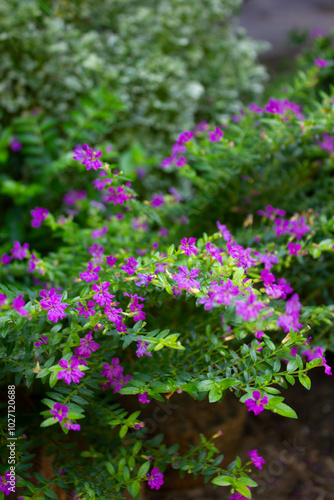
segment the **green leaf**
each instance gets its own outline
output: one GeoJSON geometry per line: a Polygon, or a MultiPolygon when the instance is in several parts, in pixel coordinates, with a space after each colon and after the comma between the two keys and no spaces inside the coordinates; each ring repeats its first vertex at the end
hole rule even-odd
{"type": "Polygon", "coordinates": [[[209,395],[209,402],[212,403],[218,401],[222,396],[222,391],[221,389],[217,387],[214,387],[210,390],[209,395]]]}
{"type": "Polygon", "coordinates": [[[138,478],[140,478],[145,477],[147,473],[149,470],[151,463],[150,461],[145,461],[140,467],[138,471],[138,478]]]}
{"type": "Polygon", "coordinates": [[[310,378],[306,375],[302,374],[299,374],[299,380],[302,385],[307,389],[309,390],[311,386],[311,382],[310,378]]]}
{"type": "Polygon", "coordinates": [[[287,371],[289,372],[293,372],[298,368],[298,364],[297,360],[294,359],[294,360],[289,361],[288,365],[287,366],[287,371]]]}
{"type": "Polygon", "coordinates": [[[273,409],[272,411],[286,417],[291,418],[298,418],[297,415],[293,409],[284,403],[278,403],[273,409]]]}
{"type": "Polygon", "coordinates": [[[136,481],[135,482],[131,484],[128,488],[128,491],[130,495],[136,498],[140,491],[140,482],[136,481]]]}
{"type": "Polygon", "coordinates": [[[223,476],[218,476],[214,478],[211,482],[216,485],[221,486],[228,486],[233,484],[234,483],[234,479],[229,476],[225,475],[221,475],[223,476]]]}
{"type": "Polygon", "coordinates": [[[115,469],[111,462],[106,462],[105,464],[106,468],[110,475],[114,475],[115,473],[115,469]]]}
{"type": "Polygon", "coordinates": [[[209,390],[215,386],[215,382],[211,380],[203,380],[197,384],[197,389],[200,391],[207,391],[209,390]]]}
{"type": "Polygon", "coordinates": [[[237,491],[245,497],[249,499],[251,498],[251,492],[247,486],[242,482],[238,479],[234,481],[236,482],[235,483],[234,486],[237,491]]]}
{"type": "Polygon", "coordinates": [[[43,421],[40,425],[42,427],[48,427],[53,425],[57,423],[59,421],[53,417],[52,417],[50,418],[49,418],[43,421]]]}
{"type": "Polygon", "coordinates": [[[128,430],[128,426],[127,425],[123,425],[120,430],[119,434],[120,438],[123,438],[126,434],[128,430]]]}
{"type": "Polygon", "coordinates": [[[219,381],[219,386],[222,391],[234,385],[238,385],[240,382],[237,380],[233,378],[225,378],[225,379],[220,382],[219,381]]]}

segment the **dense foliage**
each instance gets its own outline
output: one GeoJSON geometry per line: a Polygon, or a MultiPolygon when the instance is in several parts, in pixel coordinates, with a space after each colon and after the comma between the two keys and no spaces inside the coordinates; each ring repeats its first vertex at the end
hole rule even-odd
{"type": "Polygon", "coordinates": [[[72,108],[80,106],[80,99],[90,93],[97,85],[120,96],[125,108],[114,129],[113,140],[118,144],[127,145],[134,140],[145,142],[146,147],[169,140],[180,130],[193,126],[200,117],[219,119],[220,115],[239,110],[241,97],[260,95],[265,74],[264,69],[255,62],[260,45],[247,38],[243,32],[234,28],[231,17],[241,5],[241,0],[209,0],[191,5],[181,0],[156,1],[148,0],[139,4],[133,0],[118,0],[98,2],[91,0],[81,0],[77,2],[28,0],[24,2],[11,0],[0,4],[1,54],[0,70],[2,75],[0,105],[9,116],[40,107],[61,121],[72,108]]]}

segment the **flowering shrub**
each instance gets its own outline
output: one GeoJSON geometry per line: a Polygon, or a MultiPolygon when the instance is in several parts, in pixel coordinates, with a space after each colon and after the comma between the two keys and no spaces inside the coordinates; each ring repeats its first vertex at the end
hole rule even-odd
{"type": "MultiPolygon", "coordinates": [[[[230,487],[232,498],[250,498],[256,483],[251,477],[250,465],[261,468],[264,462],[257,450],[249,450],[250,460],[243,465],[239,457],[226,468],[219,466],[223,458],[213,441],[220,433],[209,437],[199,436],[199,444],[180,454],[177,443],[167,448],[161,435],[151,437],[140,415],[141,409],[152,401],[173,401],[173,394],[185,392],[199,401],[207,397],[210,403],[222,401],[227,391],[233,393],[255,415],[267,410],[296,419],[295,411],[284,403],[280,390],[298,379],[304,387],[310,388],[309,369],[321,365],[331,375],[323,349],[310,343],[309,330],[327,320],[333,313],[326,307],[305,307],[284,272],[312,243],[314,235],[313,216],[297,214],[289,218],[281,208],[262,207],[262,215],[268,222],[257,225],[255,239],[253,227],[243,228],[243,245],[220,221],[210,234],[184,234],[172,245],[167,223],[181,204],[174,195],[161,197],[162,203],[140,200],[127,177],[104,161],[103,155],[86,144],[75,149],[74,157],[78,165],[85,163],[87,182],[92,181],[95,195],[81,203],[82,195],[72,190],[68,196],[76,210],[54,214],[46,207],[35,207],[31,214],[33,227],[39,224],[61,242],[55,251],[42,255],[24,242],[17,241],[1,257],[0,313],[2,366],[1,377],[35,394],[41,394],[43,406],[40,414],[33,414],[32,426],[18,434],[17,487],[23,487],[23,495],[52,497],[52,484],[75,491],[74,498],[120,498],[125,489],[138,500],[141,481],[158,490],[164,484],[164,471],[168,467],[204,477],[214,485],[230,487]],[[63,471],[49,481],[36,472],[37,485],[28,475],[30,465],[24,464],[30,448],[41,433],[50,450],[56,449],[55,467],[63,471]],[[269,243],[274,230],[284,238],[296,238],[300,247],[275,246],[269,243]],[[129,396],[138,398],[136,411],[131,413],[123,408],[129,396]],[[37,423],[41,426],[38,437],[33,433],[37,423]]],[[[7,494],[7,470],[3,470],[0,487],[7,494]]],[[[184,227],[179,224],[174,231],[174,237],[184,227]]]]}

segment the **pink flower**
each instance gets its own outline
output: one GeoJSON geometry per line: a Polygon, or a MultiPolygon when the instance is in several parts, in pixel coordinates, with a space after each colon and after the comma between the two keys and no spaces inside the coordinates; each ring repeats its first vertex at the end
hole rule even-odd
{"type": "Polygon", "coordinates": [[[329,62],[321,58],[316,58],[315,61],[315,65],[320,68],[328,66],[329,62]]]}
{"type": "Polygon", "coordinates": [[[164,195],[161,193],[154,193],[152,196],[152,201],[151,199],[150,205],[155,208],[160,207],[158,206],[164,205],[165,201],[164,199],[164,195]]]}
{"type": "Polygon", "coordinates": [[[117,260],[117,258],[112,256],[107,256],[106,259],[106,263],[111,267],[113,267],[115,264],[117,260]]]}
{"type": "Polygon", "coordinates": [[[64,379],[65,383],[69,385],[72,381],[75,383],[80,383],[80,378],[86,375],[78,368],[80,364],[79,360],[78,360],[73,357],[70,361],[70,363],[65,359],[61,359],[59,362],[59,366],[63,369],[57,373],[57,379],[64,379]]]}
{"type": "Polygon", "coordinates": [[[107,232],[108,230],[108,226],[103,226],[105,227],[92,231],[91,236],[94,239],[104,236],[107,232]]]}
{"type": "Polygon", "coordinates": [[[45,288],[40,292],[40,296],[44,298],[40,302],[40,304],[44,310],[48,310],[47,317],[50,321],[55,322],[66,317],[64,311],[68,305],[67,303],[61,303],[61,295],[57,295],[54,288],[48,292],[45,288]]]}
{"type": "Polygon", "coordinates": [[[91,150],[87,144],[82,145],[84,146],[79,145],[75,148],[74,153],[73,159],[80,162],[87,167],[87,171],[91,169],[96,170],[104,165],[99,159],[102,155],[102,151],[97,151],[91,150]]]}
{"type": "Polygon", "coordinates": [[[31,223],[32,227],[40,227],[41,224],[46,218],[49,213],[50,212],[46,209],[39,207],[35,207],[35,209],[30,211],[30,213],[32,217],[31,223]]]}
{"type": "Polygon", "coordinates": [[[225,241],[228,241],[232,239],[231,233],[228,230],[226,226],[226,225],[221,224],[218,220],[216,223],[218,228],[221,232],[225,241]]]}
{"type": "Polygon", "coordinates": [[[216,125],[214,132],[210,131],[208,131],[209,139],[210,137],[211,142],[215,142],[220,141],[224,134],[223,133],[221,129],[217,126],[216,125]]]}
{"type": "Polygon", "coordinates": [[[109,187],[108,190],[110,194],[110,195],[106,197],[105,202],[112,202],[114,206],[115,205],[124,205],[124,202],[128,200],[131,196],[126,191],[123,187],[119,186],[116,189],[112,187],[109,187]]]}
{"type": "Polygon", "coordinates": [[[137,264],[138,266],[137,260],[132,257],[131,257],[127,259],[125,264],[121,267],[121,269],[131,276],[136,272],[137,264]]]}
{"type": "Polygon", "coordinates": [[[119,358],[113,358],[110,365],[108,364],[103,364],[104,368],[104,369],[101,374],[102,378],[104,376],[108,378],[108,380],[112,381],[114,377],[115,378],[121,378],[123,371],[123,367],[119,365],[119,358]]]}
{"type": "Polygon", "coordinates": [[[13,247],[13,249],[11,249],[11,252],[13,256],[13,258],[21,260],[26,257],[28,253],[27,250],[29,248],[29,244],[28,243],[24,243],[21,247],[21,244],[17,241],[15,241],[13,247]]]}
{"type": "Polygon", "coordinates": [[[100,285],[94,284],[93,283],[92,290],[97,293],[93,294],[93,298],[96,302],[98,305],[102,306],[110,304],[115,296],[110,294],[108,291],[110,284],[109,282],[106,282],[102,283],[98,284],[100,285]]]}
{"type": "Polygon", "coordinates": [[[98,274],[101,268],[101,267],[98,266],[94,268],[94,267],[93,263],[89,261],[88,263],[87,270],[83,273],[79,273],[80,278],[88,283],[90,283],[92,281],[97,281],[99,278],[98,274]]]}
{"type": "Polygon", "coordinates": [[[19,315],[23,317],[28,316],[29,313],[24,308],[25,303],[22,297],[23,297],[23,295],[19,295],[18,297],[13,300],[12,305],[13,309],[15,309],[18,313],[19,315]]]}
{"type": "Polygon", "coordinates": [[[318,144],[322,149],[331,153],[334,151],[334,136],[330,136],[326,133],[322,135],[322,142],[318,142],[318,144]]]}
{"type": "Polygon", "coordinates": [[[84,339],[80,339],[80,346],[75,349],[75,355],[87,358],[100,347],[93,339],[92,336],[92,331],[90,331],[85,337],[84,339]]]}
{"type": "Polygon", "coordinates": [[[151,401],[147,399],[148,392],[147,391],[142,394],[139,394],[138,398],[140,403],[144,403],[142,404],[148,403],[151,401]]]}
{"type": "Polygon", "coordinates": [[[87,305],[82,304],[81,302],[78,303],[79,307],[75,307],[75,309],[79,311],[79,315],[81,315],[85,317],[85,318],[89,318],[89,316],[93,316],[96,312],[94,308],[95,306],[95,302],[91,300],[89,301],[88,301],[87,305]]]}
{"type": "Polygon", "coordinates": [[[154,467],[151,472],[152,473],[147,473],[148,479],[148,484],[152,490],[153,489],[159,490],[160,488],[164,483],[163,479],[163,475],[164,474],[160,473],[159,468],[155,467],[154,467]]]}
{"type": "Polygon", "coordinates": [[[247,452],[250,457],[253,464],[259,469],[263,469],[262,464],[265,464],[265,460],[262,457],[258,456],[258,453],[256,449],[247,452]]]}
{"type": "Polygon", "coordinates": [[[186,237],[181,240],[181,244],[179,248],[180,250],[184,250],[184,251],[187,256],[191,256],[193,253],[196,257],[198,250],[199,249],[195,246],[196,242],[196,238],[192,238],[194,237],[190,238],[189,237],[189,241],[186,237]]]}
{"type": "Polygon", "coordinates": [[[246,406],[248,406],[248,411],[253,411],[256,416],[264,410],[264,405],[266,405],[269,401],[267,396],[263,396],[261,399],[261,395],[260,391],[256,390],[252,392],[252,398],[247,399],[245,402],[246,406]]]}
{"type": "Polygon", "coordinates": [[[10,263],[11,259],[11,257],[9,257],[7,253],[4,253],[1,257],[1,263],[4,265],[6,265],[10,263]]]}
{"type": "Polygon", "coordinates": [[[35,342],[35,347],[40,347],[40,346],[48,343],[48,337],[46,336],[42,336],[42,338],[41,336],[37,342],[35,342]]]}
{"type": "Polygon", "coordinates": [[[64,405],[64,406],[59,403],[55,403],[55,404],[52,410],[50,410],[51,415],[53,415],[56,420],[57,418],[59,422],[62,422],[64,418],[67,418],[68,412],[68,407],[64,405]]]}
{"type": "Polygon", "coordinates": [[[287,245],[287,247],[289,251],[289,255],[297,255],[301,248],[301,245],[298,243],[289,242],[287,245]]]}
{"type": "Polygon", "coordinates": [[[5,303],[7,298],[5,294],[0,293],[0,311],[2,307],[5,303]]]}
{"type": "Polygon", "coordinates": [[[188,270],[188,268],[184,266],[179,266],[179,273],[173,275],[173,279],[178,282],[178,286],[181,290],[183,289],[187,289],[185,290],[189,291],[193,288],[199,289],[200,288],[200,284],[197,280],[193,279],[197,277],[199,273],[199,269],[193,268],[195,269],[188,270]]]}
{"type": "Polygon", "coordinates": [[[136,353],[138,358],[143,356],[146,355],[150,357],[152,357],[152,353],[151,352],[147,352],[147,348],[149,344],[148,342],[142,341],[139,337],[137,340],[137,343],[138,341],[136,353]]]}
{"type": "Polygon", "coordinates": [[[75,423],[74,424],[72,420],[68,420],[67,422],[62,425],[70,430],[76,431],[80,431],[81,429],[81,428],[80,424],[75,423]]]}
{"type": "Polygon", "coordinates": [[[257,300],[256,294],[251,293],[248,297],[246,301],[242,301],[238,300],[235,301],[236,307],[236,312],[243,317],[244,321],[250,321],[253,317],[255,320],[258,316],[260,310],[267,306],[262,302],[257,300]]]}
{"type": "Polygon", "coordinates": [[[0,476],[0,491],[1,491],[7,496],[11,494],[12,486],[14,486],[17,481],[18,481],[13,474],[8,471],[3,475],[5,476],[0,476]]]}
{"type": "Polygon", "coordinates": [[[22,148],[22,143],[18,141],[16,136],[13,136],[11,139],[9,144],[12,151],[16,152],[21,150],[22,148]]]}

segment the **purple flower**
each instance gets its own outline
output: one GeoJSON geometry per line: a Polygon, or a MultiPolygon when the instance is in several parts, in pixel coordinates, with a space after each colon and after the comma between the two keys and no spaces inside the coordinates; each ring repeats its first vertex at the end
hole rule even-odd
{"type": "Polygon", "coordinates": [[[0,491],[2,491],[5,495],[6,496],[10,495],[13,490],[15,483],[19,480],[8,471],[3,475],[5,476],[0,476],[0,491]]]}
{"type": "Polygon", "coordinates": [[[138,272],[138,276],[139,280],[135,282],[136,286],[140,286],[145,285],[146,288],[151,282],[153,278],[153,276],[149,274],[143,274],[138,272]]]}
{"type": "Polygon", "coordinates": [[[322,361],[322,365],[325,369],[325,373],[328,375],[332,375],[331,368],[327,363],[326,359],[323,355],[324,349],[319,347],[314,347],[310,349],[302,352],[302,353],[306,358],[309,363],[311,360],[320,358],[322,361]]]}
{"type": "Polygon", "coordinates": [[[18,141],[16,136],[15,136],[13,137],[12,137],[9,144],[12,151],[16,152],[21,150],[22,148],[22,143],[21,143],[18,141]]]}
{"type": "Polygon", "coordinates": [[[122,186],[118,186],[116,189],[112,187],[108,187],[108,193],[109,191],[110,195],[106,197],[105,202],[112,202],[114,206],[119,204],[120,205],[124,205],[124,202],[128,200],[131,197],[122,186]]]}
{"type": "MultiPolygon", "coordinates": [[[[236,492],[230,497],[230,500],[248,500],[248,498],[241,494],[242,493],[236,492]]],[[[252,489],[248,486],[246,487],[250,490],[252,489]]]]}
{"type": "Polygon", "coordinates": [[[89,261],[88,264],[87,269],[85,272],[81,273],[79,273],[80,278],[88,283],[92,282],[93,281],[97,281],[99,278],[98,274],[101,268],[101,267],[98,266],[94,268],[94,267],[93,263],[89,261]]]}
{"type": "Polygon", "coordinates": [[[95,302],[91,300],[89,301],[88,301],[87,305],[85,305],[80,302],[78,304],[79,307],[75,307],[75,309],[79,311],[79,315],[81,315],[85,317],[85,318],[89,318],[89,316],[93,316],[96,312],[94,308],[95,306],[95,302]]]}
{"type": "Polygon", "coordinates": [[[106,259],[106,263],[111,267],[113,267],[117,260],[117,258],[112,256],[107,256],[106,259]]]}
{"type": "Polygon", "coordinates": [[[193,131],[184,131],[183,133],[179,134],[178,141],[177,139],[177,144],[183,144],[188,142],[192,139],[194,135],[193,131]]]}
{"type": "Polygon", "coordinates": [[[123,371],[123,367],[119,365],[119,358],[113,358],[110,365],[108,364],[103,364],[104,369],[101,374],[102,378],[104,376],[109,379],[108,380],[112,381],[114,377],[115,378],[121,378],[122,376],[123,371]]]}
{"type": "Polygon", "coordinates": [[[216,223],[219,230],[222,234],[225,241],[229,241],[232,237],[226,226],[226,225],[221,224],[218,220],[216,223]]]}
{"type": "Polygon", "coordinates": [[[92,331],[90,331],[85,337],[84,339],[80,339],[80,346],[78,346],[75,350],[75,354],[76,356],[80,356],[84,358],[87,358],[100,347],[93,339],[92,336],[92,331]]]}
{"type": "Polygon", "coordinates": [[[98,151],[91,150],[87,144],[82,145],[84,146],[79,145],[75,148],[74,153],[73,159],[80,162],[87,167],[87,171],[91,169],[96,170],[104,165],[99,159],[102,155],[102,151],[98,151]]]}
{"type": "Polygon", "coordinates": [[[142,341],[139,337],[137,340],[137,343],[138,341],[136,353],[138,358],[143,356],[146,355],[150,357],[152,357],[152,353],[151,352],[147,352],[147,348],[149,344],[148,342],[144,341],[142,341]]]}
{"type": "Polygon", "coordinates": [[[262,210],[258,210],[257,214],[267,218],[271,220],[275,219],[276,215],[283,217],[287,214],[286,213],[284,210],[278,208],[274,208],[270,205],[268,206],[266,206],[264,211],[262,210]]]}
{"type": "Polygon", "coordinates": [[[150,205],[155,208],[159,207],[160,206],[165,204],[164,195],[161,193],[154,193],[152,196],[152,201],[151,199],[150,205]]]}
{"type": "Polygon", "coordinates": [[[139,303],[139,300],[144,302],[145,298],[141,297],[136,294],[132,295],[126,292],[124,294],[125,296],[129,296],[131,299],[129,305],[129,309],[136,314],[133,317],[135,321],[145,320],[146,315],[144,311],[142,311],[144,305],[139,303]]]}
{"type": "Polygon", "coordinates": [[[148,392],[147,391],[142,394],[139,394],[138,396],[139,402],[145,404],[145,403],[149,403],[151,401],[147,399],[148,392]]]}
{"type": "Polygon", "coordinates": [[[110,294],[108,291],[110,284],[109,282],[106,282],[102,283],[98,284],[100,285],[94,284],[93,283],[92,290],[97,293],[93,294],[93,298],[98,305],[102,306],[110,304],[115,296],[110,294]]]}
{"type": "Polygon", "coordinates": [[[194,288],[198,289],[200,288],[200,284],[197,280],[193,279],[197,277],[199,273],[199,269],[194,268],[189,271],[187,267],[183,266],[179,266],[179,273],[173,275],[173,279],[178,282],[178,286],[182,291],[182,289],[186,289],[188,291],[192,291],[190,290],[194,288]]]}
{"type": "Polygon", "coordinates": [[[254,251],[254,255],[258,256],[260,262],[264,263],[266,271],[272,268],[273,266],[273,264],[278,264],[278,259],[275,255],[274,256],[272,251],[270,254],[268,250],[265,250],[266,254],[264,255],[256,251],[254,251]]]}
{"type": "Polygon", "coordinates": [[[299,250],[301,249],[301,245],[298,243],[289,242],[287,245],[287,247],[289,251],[289,255],[298,255],[299,250]]]}
{"type": "Polygon", "coordinates": [[[64,311],[68,305],[67,303],[61,303],[61,295],[57,295],[54,288],[48,292],[45,288],[40,292],[40,296],[43,298],[40,302],[40,304],[44,310],[48,310],[47,317],[50,321],[55,322],[66,317],[64,311]]]}
{"type": "Polygon", "coordinates": [[[40,347],[40,346],[48,343],[48,337],[46,336],[42,336],[42,338],[41,336],[37,342],[35,342],[35,347],[40,347]]]}
{"type": "Polygon", "coordinates": [[[63,196],[63,200],[66,205],[71,206],[75,205],[76,202],[85,198],[86,197],[86,193],[84,190],[80,190],[76,191],[72,189],[69,192],[63,196]]]}
{"type": "Polygon", "coordinates": [[[250,321],[253,317],[255,320],[258,316],[260,310],[266,307],[264,303],[260,301],[257,301],[257,298],[255,294],[251,293],[248,297],[246,301],[242,301],[238,300],[235,301],[236,307],[236,312],[243,317],[244,321],[250,321]]]}
{"type": "Polygon", "coordinates": [[[160,488],[164,483],[163,479],[163,475],[164,474],[160,473],[159,468],[155,467],[154,467],[151,472],[152,473],[147,473],[148,479],[148,484],[152,490],[153,489],[159,490],[160,488]]]}
{"type": "Polygon", "coordinates": [[[9,257],[7,253],[4,253],[1,257],[1,263],[4,265],[6,265],[10,263],[11,259],[11,257],[9,257]]]}
{"type": "Polygon", "coordinates": [[[111,321],[115,323],[116,329],[120,332],[125,332],[127,328],[126,329],[126,325],[123,322],[122,313],[122,309],[120,308],[113,307],[112,308],[110,304],[105,306],[104,312],[107,316],[109,321],[111,321]]]}
{"type": "Polygon", "coordinates": [[[263,396],[261,399],[261,395],[260,391],[256,390],[252,392],[252,398],[247,399],[245,402],[246,406],[248,406],[248,411],[253,411],[255,415],[257,415],[261,413],[264,409],[264,405],[266,405],[269,401],[267,396],[263,396]]]}
{"type": "Polygon", "coordinates": [[[240,245],[236,245],[235,241],[229,240],[226,245],[231,257],[237,259],[237,266],[242,267],[246,270],[251,267],[256,263],[256,259],[250,256],[252,249],[250,248],[245,249],[240,245]]]}
{"type": "Polygon", "coordinates": [[[59,366],[63,369],[57,373],[57,379],[63,379],[69,386],[72,381],[75,383],[80,383],[80,378],[85,375],[78,367],[80,364],[79,360],[72,357],[70,363],[65,359],[61,359],[59,362],[59,366]]]}
{"type": "MultiPolygon", "coordinates": [[[[34,272],[35,268],[36,270],[37,263],[41,260],[39,259],[38,259],[34,253],[32,253],[28,262],[28,266],[27,268],[28,272],[34,272]]],[[[41,271],[41,269],[38,270],[41,271]]],[[[43,274],[43,271],[42,272],[43,274]]]]}
{"type": "Polygon", "coordinates": [[[32,227],[40,227],[41,224],[46,218],[49,213],[50,212],[46,209],[39,207],[35,207],[35,209],[30,211],[30,213],[32,217],[31,223],[32,227]]]}
{"type": "Polygon", "coordinates": [[[185,166],[187,163],[187,158],[186,160],[185,156],[181,155],[177,158],[176,158],[175,162],[175,166],[179,168],[185,166]]]}
{"type": "Polygon", "coordinates": [[[7,298],[5,294],[0,293],[0,311],[2,307],[4,305],[7,298]]]}
{"type": "Polygon", "coordinates": [[[247,452],[250,457],[253,464],[259,469],[263,469],[262,464],[265,464],[265,460],[262,457],[258,456],[258,453],[256,449],[252,450],[247,452]]]}
{"type": "Polygon", "coordinates": [[[263,114],[263,108],[262,108],[258,106],[254,103],[251,103],[249,106],[249,110],[257,114],[263,114]]]}
{"type": "Polygon", "coordinates": [[[210,137],[211,142],[215,142],[220,141],[224,134],[221,129],[217,126],[216,125],[214,132],[210,131],[208,131],[209,139],[210,137]]]}
{"type": "Polygon", "coordinates": [[[11,252],[13,256],[13,258],[21,260],[26,257],[28,253],[27,250],[29,248],[29,244],[28,243],[24,243],[21,247],[21,244],[17,241],[15,241],[13,247],[13,249],[11,249],[11,252]]]}
{"type": "Polygon", "coordinates": [[[276,236],[279,236],[286,233],[290,231],[290,222],[287,220],[281,218],[277,218],[274,222],[274,226],[273,228],[275,232],[276,236]]]}
{"type": "Polygon", "coordinates": [[[315,61],[315,65],[320,68],[328,66],[328,61],[321,58],[316,58],[315,61]]]}
{"type": "Polygon", "coordinates": [[[23,317],[28,316],[29,313],[24,308],[25,303],[22,297],[23,297],[23,295],[19,295],[18,297],[13,300],[12,305],[13,309],[15,309],[18,313],[19,315],[23,317]]]}
{"type": "Polygon", "coordinates": [[[326,133],[322,135],[322,142],[318,142],[318,144],[322,149],[331,153],[334,151],[334,136],[330,136],[326,133]]]}
{"type": "Polygon", "coordinates": [[[64,405],[64,406],[59,403],[55,403],[55,404],[52,410],[50,410],[51,415],[60,422],[62,422],[64,418],[67,418],[68,412],[68,407],[64,405]]]}
{"type": "Polygon", "coordinates": [[[180,250],[184,250],[184,251],[187,256],[191,256],[193,253],[196,257],[198,250],[199,249],[195,246],[196,242],[196,238],[192,238],[184,238],[181,240],[181,244],[179,248],[180,250]]]}
{"type": "Polygon", "coordinates": [[[292,220],[290,223],[289,231],[290,233],[295,235],[298,240],[302,238],[305,234],[311,230],[311,229],[305,222],[305,217],[301,217],[297,220],[292,220]]]}
{"type": "Polygon", "coordinates": [[[108,230],[108,226],[104,226],[103,228],[97,229],[93,231],[92,230],[91,237],[94,239],[104,236],[107,232],[108,230]]]}
{"type": "Polygon", "coordinates": [[[81,426],[79,424],[75,423],[74,424],[72,420],[68,420],[67,422],[62,425],[70,430],[76,431],[80,431],[81,430],[81,426]]]}
{"type": "Polygon", "coordinates": [[[168,230],[165,228],[163,227],[159,229],[159,236],[163,237],[168,235],[168,230]]]}
{"type": "Polygon", "coordinates": [[[127,259],[125,264],[121,267],[121,269],[131,276],[136,272],[136,268],[138,264],[136,260],[132,257],[131,257],[127,259]]]}

